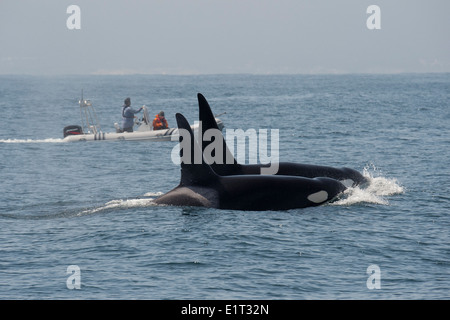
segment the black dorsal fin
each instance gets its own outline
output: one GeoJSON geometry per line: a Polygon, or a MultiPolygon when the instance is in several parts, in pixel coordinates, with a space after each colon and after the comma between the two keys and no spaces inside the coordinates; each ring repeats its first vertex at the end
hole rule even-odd
{"type": "Polygon", "coordinates": [[[181,114],[177,112],[176,117],[177,123],[179,130],[180,153],[181,159],[181,178],[180,185],[188,186],[191,185],[206,185],[218,179],[218,177],[207,163],[203,159],[202,152],[198,144],[195,139],[193,132],[186,118],[181,114]]]}
{"type": "MultiPolygon", "coordinates": [[[[223,144],[223,148],[222,152],[223,158],[222,164],[214,163],[211,164],[211,168],[219,175],[227,175],[240,174],[240,166],[237,162],[233,155],[228,148],[225,140],[222,134],[223,144]]],[[[204,96],[200,93],[198,93],[199,115],[199,119],[201,123],[202,133],[202,137],[204,137],[206,131],[210,129],[217,129],[218,131],[218,126],[209,104],[204,96]]],[[[202,141],[202,152],[211,142],[209,141],[202,141]]]]}

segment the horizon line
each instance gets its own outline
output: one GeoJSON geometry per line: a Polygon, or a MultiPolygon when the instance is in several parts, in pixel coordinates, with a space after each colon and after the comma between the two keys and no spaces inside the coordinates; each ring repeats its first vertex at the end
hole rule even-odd
{"type": "Polygon", "coordinates": [[[164,73],[142,73],[138,72],[124,73],[117,73],[113,72],[109,73],[100,73],[96,72],[90,73],[53,73],[55,74],[47,73],[40,74],[32,73],[0,73],[0,76],[34,76],[38,77],[40,76],[44,77],[69,76],[233,76],[238,75],[261,76],[326,76],[359,75],[396,75],[419,74],[449,74],[450,71],[404,71],[402,72],[355,72],[329,73],[325,72],[309,73],[256,73],[246,72],[238,73],[240,72],[232,73],[164,73]]]}

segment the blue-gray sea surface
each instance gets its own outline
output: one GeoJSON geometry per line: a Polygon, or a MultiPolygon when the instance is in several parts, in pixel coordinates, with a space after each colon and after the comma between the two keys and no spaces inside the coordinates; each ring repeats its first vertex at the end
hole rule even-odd
{"type": "Polygon", "coordinates": [[[403,74],[398,75],[296,75],[267,76],[245,75],[177,76],[61,76],[56,77],[0,76],[0,109],[3,115],[0,130],[0,299],[450,299],[450,132],[450,74],[403,74]],[[171,153],[177,142],[62,142],[62,130],[65,125],[80,124],[79,99],[82,91],[96,108],[103,132],[114,131],[113,122],[120,122],[122,101],[129,96],[134,107],[147,106],[152,116],[164,109],[170,126],[175,127],[175,112],[182,112],[191,123],[198,119],[197,92],[204,93],[215,113],[227,112],[221,117],[227,129],[279,129],[279,160],[339,167],[346,166],[364,173],[371,182],[366,188],[352,188],[334,203],[317,207],[284,211],[249,212],[187,207],[157,206],[152,200],[176,186],[180,177],[180,167],[172,162],[171,153]],[[72,273],[71,266],[78,266],[80,273],[72,273]],[[371,274],[373,264],[378,271],[371,274]]]}

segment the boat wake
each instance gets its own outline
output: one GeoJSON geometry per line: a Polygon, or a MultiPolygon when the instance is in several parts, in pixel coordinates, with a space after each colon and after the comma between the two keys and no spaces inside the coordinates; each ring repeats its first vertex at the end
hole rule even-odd
{"type": "Polygon", "coordinates": [[[400,185],[397,179],[383,177],[375,166],[371,165],[364,168],[363,174],[368,180],[367,186],[361,187],[357,186],[348,188],[339,199],[330,205],[335,205],[346,206],[363,203],[368,203],[384,205],[389,205],[389,201],[386,197],[391,195],[402,194],[405,192],[404,187],[400,185]]]}
{"type": "Polygon", "coordinates": [[[111,210],[120,210],[124,209],[146,207],[155,206],[157,205],[153,202],[155,198],[163,194],[162,192],[155,193],[149,192],[144,195],[145,198],[131,199],[125,199],[112,200],[99,207],[88,209],[78,213],[77,216],[83,216],[111,210]]]}
{"type": "Polygon", "coordinates": [[[45,139],[0,139],[0,143],[13,143],[11,144],[18,143],[61,143],[66,142],[62,139],[56,138],[49,138],[45,139]]]}

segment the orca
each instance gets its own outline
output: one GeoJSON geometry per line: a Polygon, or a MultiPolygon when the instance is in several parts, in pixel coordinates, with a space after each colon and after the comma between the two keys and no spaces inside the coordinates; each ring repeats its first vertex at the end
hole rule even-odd
{"type": "MultiPolygon", "coordinates": [[[[294,163],[290,162],[278,162],[278,171],[274,174],[279,175],[301,176],[309,178],[322,177],[329,177],[341,181],[347,186],[353,187],[367,183],[368,181],[361,173],[356,170],[346,167],[338,168],[327,166],[294,163]]],[[[220,165],[216,162],[210,163],[211,168],[219,175],[223,176],[234,175],[250,175],[261,174],[261,169],[269,167],[271,164],[239,164],[229,150],[222,134],[223,144],[223,160],[220,165]],[[233,159],[232,163],[225,161],[228,159],[233,159]]],[[[208,102],[202,94],[198,92],[199,118],[202,129],[202,136],[204,136],[206,131],[210,129],[216,129],[220,131],[217,124],[208,102]]],[[[202,141],[202,150],[204,151],[207,146],[213,142],[202,141]]]]}
{"type": "Polygon", "coordinates": [[[154,200],[155,204],[163,205],[207,207],[221,209],[258,211],[271,210],[285,210],[317,206],[331,201],[347,188],[339,181],[326,177],[310,178],[294,176],[268,175],[235,175],[221,176],[214,172],[210,165],[205,162],[203,154],[185,117],[177,112],[176,117],[179,133],[181,164],[181,176],[179,185],[170,191],[154,200]],[[183,155],[186,150],[190,151],[190,161],[186,161],[183,155]],[[201,161],[194,161],[196,151],[201,157],[201,161]],[[186,130],[185,136],[182,129],[186,130]]]}

